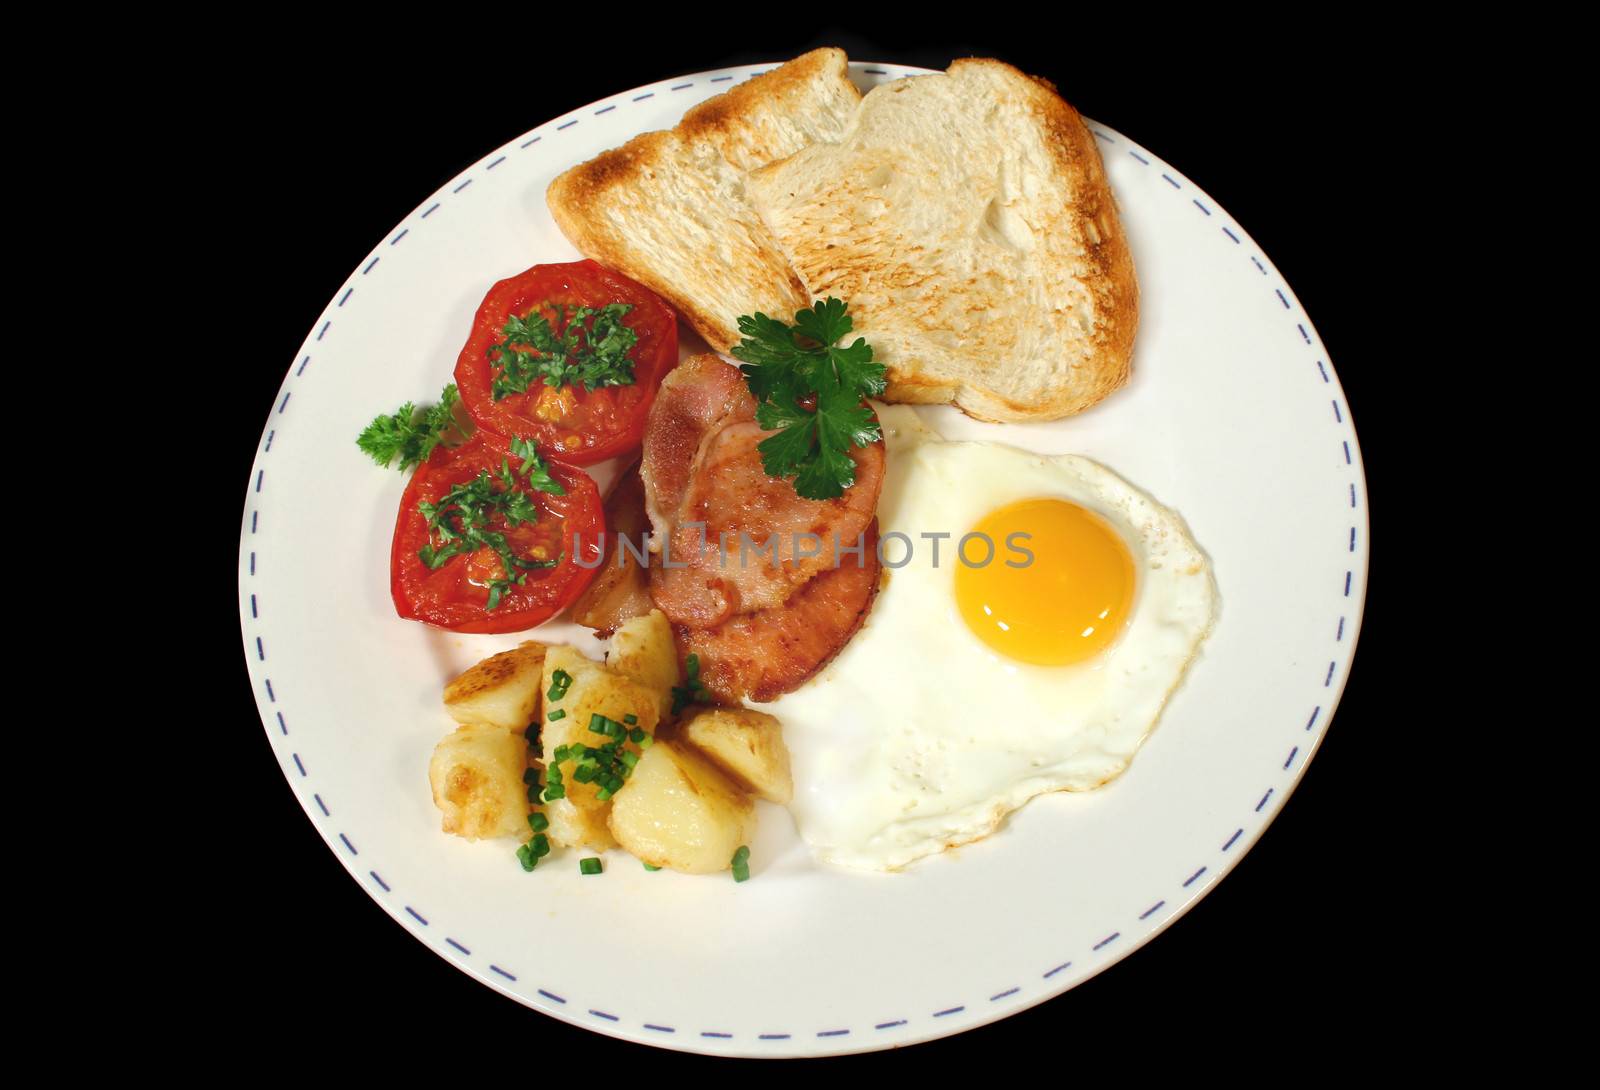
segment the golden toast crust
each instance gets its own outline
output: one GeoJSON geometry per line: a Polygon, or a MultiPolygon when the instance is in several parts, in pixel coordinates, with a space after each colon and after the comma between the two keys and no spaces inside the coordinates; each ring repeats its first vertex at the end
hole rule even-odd
{"type": "Polygon", "coordinates": [[[715,349],[726,351],[738,343],[737,315],[757,311],[790,316],[811,300],[761,219],[742,197],[743,172],[792,153],[808,141],[793,119],[815,115],[825,124],[831,108],[839,127],[858,99],[842,50],[818,49],[750,79],[691,109],[675,129],[646,133],[565,172],[549,185],[546,201],[560,230],[583,254],[657,291],[715,349]]]}
{"type": "Polygon", "coordinates": [[[1062,172],[1077,182],[1080,217],[1097,225],[1096,237],[1090,241],[1087,254],[1095,273],[1088,280],[1096,298],[1099,318],[1092,340],[1097,365],[1093,382],[1081,392],[1052,405],[1020,405],[980,390],[964,389],[952,400],[965,412],[980,419],[1000,422],[1057,418],[1083,411],[1125,385],[1131,373],[1131,360],[1139,313],[1138,285],[1131,254],[1095,138],[1076,109],[1066,102],[1052,82],[1027,74],[1003,62],[984,58],[968,58],[954,61],[952,70],[969,65],[997,66],[1021,77],[1036,88],[1035,103],[1062,172]]]}
{"type": "Polygon", "coordinates": [[[751,173],[746,189],[813,298],[835,295],[848,301],[856,330],[872,343],[889,372],[885,401],[954,405],[976,418],[994,421],[1047,420],[1081,412],[1127,382],[1138,315],[1138,294],[1132,260],[1094,136],[1050,84],[993,59],[958,59],[946,73],[910,77],[877,87],[864,99],[850,133],[836,145],[816,145],[751,173]]]}
{"type": "MultiPolygon", "coordinates": [[[[885,401],[955,405],[973,417],[993,421],[1048,420],[1083,411],[1127,383],[1139,312],[1138,288],[1131,254],[1094,135],[1051,83],[993,59],[960,58],[942,76],[914,77],[878,88],[873,96],[911,91],[915,81],[954,79],[969,91],[950,103],[959,113],[973,99],[999,110],[1016,134],[997,143],[969,125],[970,141],[929,161],[927,146],[865,145],[866,160],[848,158],[867,116],[841,50],[820,48],[691,108],[673,130],[647,133],[566,172],[552,183],[546,196],[557,225],[582,253],[644,284],[664,297],[715,349],[726,352],[738,343],[737,316],[756,311],[785,318],[828,293],[842,296],[889,367],[885,401]],[[993,223],[964,219],[943,224],[940,236],[878,234],[897,211],[872,190],[869,174],[881,162],[886,177],[962,152],[979,187],[997,185],[993,223]],[[1065,196],[1054,202],[1027,204],[1012,179],[977,176],[1024,145],[1029,176],[1065,196]],[[978,255],[977,269],[932,261],[952,241],[978,255]],[[972,234],[986,233],[1013,250],[988,267],[972,234]],[[840,167],[824,178],[804,174],[808,158],[840,167]],[[1035,241],[1041,256],[1033,266],[1018,257],[1035,241]]],[[[938,205],[946,200],[937,180],[922,198],[938,205]]]]}

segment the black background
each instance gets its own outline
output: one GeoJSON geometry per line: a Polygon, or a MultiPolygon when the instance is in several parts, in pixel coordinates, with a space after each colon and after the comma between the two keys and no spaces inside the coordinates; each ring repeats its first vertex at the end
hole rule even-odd
{"type": "MultiPolygon", "coordinates": [[[[531,17],[520,33],[559,48],[515,48],[502,30],[486,45],[419,25],[334,34],[313,27],[230,55],[190,89],[196,110],[208,96],[226,108],[225,125],[198,138],[221,196],[214,242],[226,274],[214,288],[250,306],[251,347],[238,390],[237,428],[223,435],[235,498],[245,488],[261,425],[300,343],[351,271],[426,196],[492,148],[552,117],[631,86],[706,68],[785,59],[818,44],[841,44],[853,58],[943,67],[957,55],[997,56],[1053,81],[1084,114],[1127,134],[1181,169],[1256,237],[1312,316],[1344,383],[1367,463],[1374,549],[1367,615],[1347,692],[1325,743],[1281,815],[1231,876],[1156,941],[1066,995],[992,1026],[899,1052],[823,1063],[944,1065],[977,1058],[999,1062],[991,1077],[1010,1078],[1008,1058],[1090,1052],[1186,1062],[1253,1042],[1294,1040],[1334,1025],[1363,1043],[1403,1031],[1403,1010],[1437,988],[1420,954],[1428,929],[1407,906],[1419,835],[1407,812],[1383,787],[1396,772],[1396,713],[1387,684],[1399,652],[1389,628],[1385,529],[1394,404],[1379,384],[1398,349],[1389,329],[1373,321],[1373,263],[1395,243],[1408,170],[1390,72],[1400,58],[1360,40],[1242,42],[1261,27],[1206,24],[1158,51],[1092,40],[1094,28],[1045,34],[998,22],[980,35],[964,26],[863,34],[843,28],[721,33],[671,18],[627,21],[628,33],[595,35],[531,17]],[[1390,176],[1381,196],[1370,180],[1375,171],[1390,176]]],[[[713,1063],[604,1039],[525,1009],[470,980],[392,923],[326,849],[293,798],[262,733],[238,644],[219,655],[230,712],[225,743],[243,773],[237,804],[249,827],[227,833],[234,850],[248,843],[247,861],[210,876],[207,895],[227,932],[228,1003],[209,1028],[224,1041],[269,1026],[301,1049],[378,1063],[451,1062],[442,1042],[470,1026],[473,1048],[539,1070],[573,1048],[596,1078],[608,1065],[713,1063]],[[390,1042],[373,1057],[369,1031],[390,1042]]],[[[950,920],[951,943],[982,942],[971,921],[950,920]]]]}

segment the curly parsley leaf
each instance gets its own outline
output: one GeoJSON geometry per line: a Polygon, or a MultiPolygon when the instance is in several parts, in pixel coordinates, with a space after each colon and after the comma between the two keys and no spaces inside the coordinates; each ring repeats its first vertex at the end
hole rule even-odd
{"type": "Polygon", "coordinates": [[[539,307],[524,317],[510,316],[502,330],[505,340],[488,348],[488,355],[497,372],[490,386],[494,401],[525,392],[538,381],[552,388],[581,385],[588,393],[601,387],[634,384],[634,361],[628,356],[638,341],[637,333],[622,322],[632,304],[614,303],[598,308],[554,304],[547,308],[557,316],[554,326],[539,307]]]}
{"type": "Polygon", "coordinates": [[[854,462],[849,455],[850,446],[866,446],[881,439],[881,429],[862,399],[882,393],[886,386],[886,367],[873,362],[873,349],[862,337],[847,345],[837,344],[854,328],[845,303],[831,297],[797,313],[792,326],[759,313],[738,318],[742,341],[732,350],[757,405],[757,421],[763,429],[778,432],[758,444],[765,472],[774,477],[794,477],[797,495],[810,499],[835,499],[854,483],[854,462]]]}
{"type": "Polygon", "coordinates": [[[820,345],[832,345],[853,330],[853,320],[848,316],[846,303],[831,296],[822,302],[800,311],[795,315],[794,331],[820,345]]]}
{"type": "Polygon", "coordinates": [[[400,470],[405,471],[425,461],[436,447],[465,437],[464,430],[456,415],[458,397],[456,385],[450,384],[443,388],[438,402],[418,415],[415,405],[409,402],[403,405],[393,414],[377,416],[358,436],[357,445],[380,466],[388,466],[398,457],[400,470]]]}
{"type": "Polygon", "coordinates": [[[759,402],[784,399],[780,397],[794,386],[795,377],[791,366],[796,347],[791,330],[781,321],[759,313],[738,317],[737,324],[743,338],[734,355],[746,363],[741,368],[753,396],[759,402]]]}

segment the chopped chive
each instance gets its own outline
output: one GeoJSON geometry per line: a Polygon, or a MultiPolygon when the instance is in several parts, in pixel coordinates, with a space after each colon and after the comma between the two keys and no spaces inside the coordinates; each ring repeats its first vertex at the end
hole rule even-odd
{"type": "Polygon", "coordinates": [[[589,723],[589,730],[594,733],[613,738],[621,737],[626,733],[621,724],[600,713],[593,713],[589,723]]]}
{"type": "Polygon", "coordinates": [[[709,702],[711,694],[701,682],[701,669],[698,654],[689,654],[685,661],[686,686],[682,687],[675,686],[671,688],[672,705],[671,714],[676,715],[682,712],[689,705],[709,702]]]}
{"type": "Polygon", "coordinates": [[[663,868],[651,864],[646,861],[643,865],[644,869],[651,872],[655,872],[660,870],[663,868]]]}
{"type": "Polygon", "coordinates": [[[750,874],[748,862],[750,851],[749,846],[740,846],[733,855],[731,863],[731,868],[736,882],[743,882],[749,880],[750,874]]]}
{"type": "Polygon", "coordinates": [[[530,803],[535,803],[539,801],[540,791],[540,786],[536,781],[528,785],[526,791],[527,798],[530,803]]]}
{"type": "MultiPolygon", "coordinates": [[[[588,727],[590,732],[600,735],[602,740],[598,746],[577,742],[555,747],[550,759],[546,777],[545,801],[565,797],[565,779],[582,784],[594,784],[598,802],[607,802],[624,786],[638,757],[622,748],[637,732],[644,745],[649,745],[649,737],[636,729],[632,732],[620,722],[596,711],[589,716],[588,727]],[[567,762],[574,762],[564,779],[559,766],[567,762]]],[[[564,717],[564,711],[549,712],[551,718],[564,717]]]]}
{"type": "Polygon", "coordinates": [[[524,872],[530,872],[534,870],[537,863],[537,859],[528,843],[518,847],[516,854],[524,872]]]}
{"type": "Polygon", "coordinates": [[[536,722],[529,725],[524,732],[524,736],[527,742],[531,745],[537,744],[539,736],[539,724],[536,722]]]}
{"type": "Polygon", "coordinates": [[[629,740],[636,744],[640,744],[647,733],[641,728],[635,728],[629,734],[629,740]]]}
{"type": "Polygon", "coordinates": [[[634,714],[630,713],[624,715],[623,722],[630,726],[636,726],[638,722],[638,717],[634,714]]]}
{"type": "Polygon", "coordinates": [[[646,749],[653,745],[654,741],[653,736],[646,734],[638,743],[641,749],[646,749]]]}
{"type": "Polygon", "coordinates": [[[602,873],[602,864],[600,859],[596,857],[591,857],[580,860],[580,872],[585,875],[593,875],[602,873]]]}
{"type": "Polygon", "coordinates": [[[534,768],[527,768],[523,774],[522,779],[525,784],[533,783],[537,781],[539,774],[538,770],[534,768]]]}
{"type": "Polygon", "coordinates": [[[528,814],[528,822],[533,832],[538,833],[544,832],[549,826],[549,821],[547,816],[543,812],[535,811],[528,814]]]}
{"type": "Polygon", "coordinates": [[[530,841],[531,849],[531,853],[535,859],[541,858],[549,854],[551,849],[547,835],[541,831],[530,841]]]}
{"type": "Polygon", "coordinates": [[[558,721],[566,717],[567,713],[564,709],[557,709],[547,714],[547,720],[551,722],[558,721]]]}
{"type": "Polygon", "coordinates": [[[561,700],[566,693],[572,681],[571,675],[559,668],[552,672],[552,683],[547,693],[547,699],[553,702],[561,700]]]}

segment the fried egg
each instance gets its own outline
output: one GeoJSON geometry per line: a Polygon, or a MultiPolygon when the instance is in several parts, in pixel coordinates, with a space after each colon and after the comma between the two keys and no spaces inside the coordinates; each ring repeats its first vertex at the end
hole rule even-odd
{"type": "Polygon", "coordinates": [[[886,579],[865,626],[827,668],[804,687],[764,707],[781,719],[794,768],[796,824],[816,859],[873,870],[896,870],[919,858],[987,836],[1014,810],[1043,791],[1089,791],[1120,775],[1150,733],[1215,621],[1219,601],[1209,562],[1180,517],[1108,469],[1084,457],[1039,455],[999,444],[944,441],[898,406],[882,414],[890,454],[879,514],[886,579]]]}

